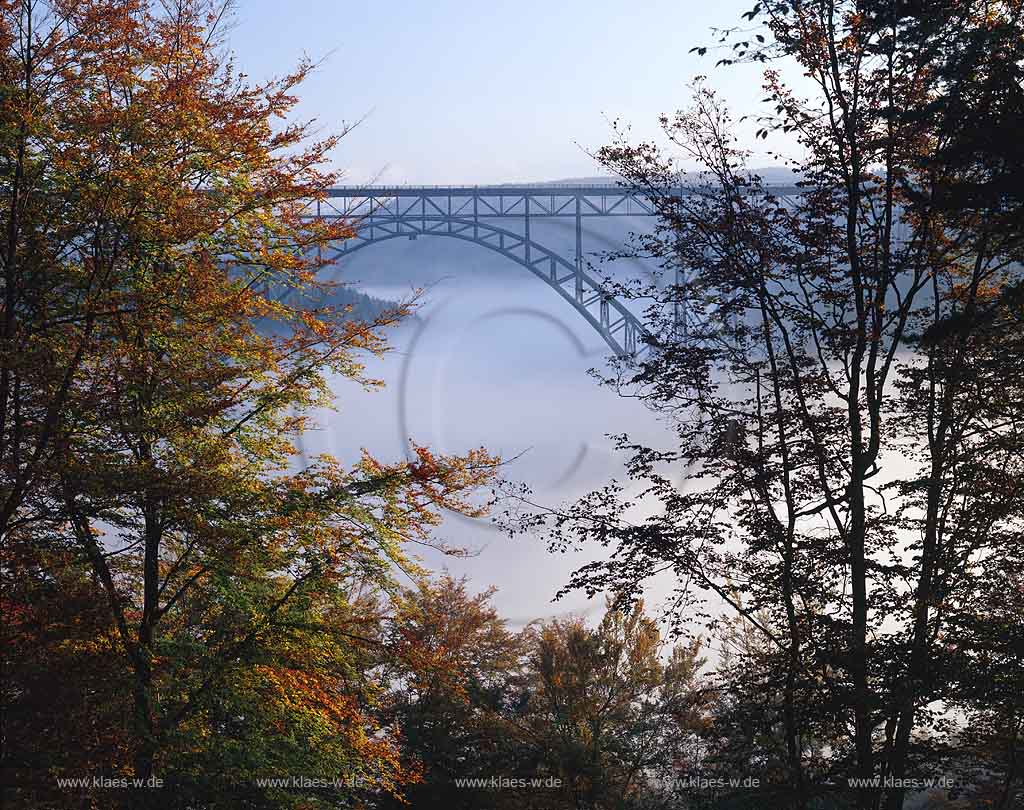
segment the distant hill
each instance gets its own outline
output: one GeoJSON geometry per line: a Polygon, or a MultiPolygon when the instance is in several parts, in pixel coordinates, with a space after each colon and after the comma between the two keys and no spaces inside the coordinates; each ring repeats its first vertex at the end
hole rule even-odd
{"type": "MultiPolygon", "coordinates": [[[[343,317],[347,320],[363,322],[371,322],[385,313],[399,308],[398,302],[375,297],[346,286],[335,288],[331,295],[315,303],[311,301],[309,306],[330,306],[338,308],[352,307],[343,317]]],[[[289,329],[277,321],[263,320],[263,329],[275,334],[288,334],[289,329]]],[[[418,320],[418,316],[413,312],[407,316],[406,320],[418,320]]]]}
{"type": "MultiPolygon", "coordinates": [[[[371,321],[381,316],[386,312],[395,310],[398,306],[398,302],[378,298],[359,291],[350,287],[340,287],[328,298],[326,303],[336,307],[343,307],[350,306],[351,310],[346,317],[356,321],[371,321]]],[[[413,313],[409,318],[416,318],[413,313]]]]}

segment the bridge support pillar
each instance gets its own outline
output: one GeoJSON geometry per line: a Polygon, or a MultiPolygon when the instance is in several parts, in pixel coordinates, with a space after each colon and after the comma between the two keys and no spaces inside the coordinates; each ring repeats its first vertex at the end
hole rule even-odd
{"type": "Polygon", "coordinates": [[[581,208],[582,198],[578,193],[575,197],[575,227],[576,249],[576,262],[575,294],[578,302],[582,303],[583,299],[583,276],[584,270],[583,261],[582,238],[582,212],[581,208]]]}

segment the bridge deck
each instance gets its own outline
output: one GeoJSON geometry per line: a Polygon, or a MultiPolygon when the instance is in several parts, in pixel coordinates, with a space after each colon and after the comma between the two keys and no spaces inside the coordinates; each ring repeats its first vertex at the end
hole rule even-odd
{"type": "MultiPolygon", "coordinates": [[[[579,196],[621,195],[642,196],[641,193],[614,183],[580,185],[576,184],[496,185],[407,185],[375,186],[339,186],[329,189],[328,196],[354,198],[358,197],[433,196],[443,197],[452,196],[517,196],[530,195],[579,196]]],[[[765,188],[781,196],[801,193],[799,187],[791,184],[764,184],[765,188]]],[[[681,186],[667,189],[669,193],[687,195],[701,192],[703,188],[696,186],[681,186]]]]}
{"type": "MultiPolygon", "coordinates": [[[[645,351],[648,337],[644,323],[607,290],[600,274],[592,274],[585,255],[583,221],[592,217],[655,216],[659,211],[648,195],[613,183],[603,184],[545,184],[421,186],[342,186],[330,189],[327,200],[316,200],[314,217],[349,217],[357,226],[355,235],[333,249],[338,257],[385,240],[434,236],[470,241],[496,252],[533,273],[572,305],[620,357],[635,357],[645,351]],[[575,247],[554,249],[536,241],[530,221],[547,217],[575,217],[575,247]]],[[[800,190],[791,184],[768,187],[779,197],[797,196],[800,190]]],[[[665,189],[672,195],[698,194],[705,190],[692,185],[665,189]]]]}

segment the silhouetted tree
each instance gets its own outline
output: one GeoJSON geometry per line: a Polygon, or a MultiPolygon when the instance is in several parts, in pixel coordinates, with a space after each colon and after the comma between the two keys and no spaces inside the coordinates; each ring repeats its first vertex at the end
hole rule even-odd
{"type": "MultiPolygon", "coordinates": [[[[597,154],[604,165],[651,199],[661,216],[658,230],[636,238],[635,251],[662,263],[661,284],[609,284],[610,291],[647,302],[653,349],[638,366],[626,364],[618,380],[668,420],[676,432],[676,447],[641,447],[622,436],[634,489],[615,482],[563,510],[541,508],[525,519],[525,529],[547,526],[554,549],[592,543],[610,548],[608,557],[579,569],[569,586],[634,599],[648,578],[671,571],[679,582],[674,614],[678,620],[703,619],[714,632],[728,614],[742,618],[771,652],[736,674],[745,682],[770,684],[774,700],[759,700],[738,680],[732,693],[752,695],[747,710],[774,731],[764,755],[780,761],[786,806],[807,808],[815,795],[851,779],[907,779],[944,767],[957,740],[953,707],[977,676],[946,643],[957,615],[955,630],[1011,653],[1012,634],[991,633],[992,580],[1021,549],[1024,521],[1024,401],[1019,293],[1024,223],[1020,175],[1022,3],[768,2],[743,15],[755,27],[721,32],[722,61],[764,61],[767,115],[758,134],[791,133],[805,157],[792,162],[800,193],[783,200],[747,168],[735,123],[713,92],[698,82],[692,108],[661,119],[670,149],[621,137],[597,154]],[[808,97],[788,88],[771,61],[793,59],[812,82],[808,97]],[[683,178],[680,161],[697,163],[705,174],[687,195],[673,193],[683,178]]],[[[903,788],[854,790],[857,807],[903,806],[903,788]]]]}

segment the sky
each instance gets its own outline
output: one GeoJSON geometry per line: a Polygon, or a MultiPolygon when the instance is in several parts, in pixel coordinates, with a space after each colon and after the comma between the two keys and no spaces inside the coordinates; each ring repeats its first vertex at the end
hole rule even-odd
{"type": "MultiPolygon", "coordinates": [[[[323,63],[300,90],[299,118],[316,118],[324,134],[360,120],[332,157],[350,183],[471,184],[542,181],[598,175],[599,167],[588,153],[611,140],[613,118],[631,124],[634,139],[657,135],[659,114],[687,105],[687,84],[704,71],[738,115],[753,111],[762,94],[758,67],[713,69],[717,53],[702,59],[689,50],[712,39],[710,27],[734,25],[753,0],[636,0],[626,3],[603,0],[431,0],[351,3],[320,0],[240,0],[230,41],[240,68],[256,81],[285,73],[305,56],[323,63]]],[[[320,428],[306,437],[307,450],[353,460],[363,446],[386,461],[407,453],[409,437],[442,452],[459,453],[481,445],[509,460],[502,477],[530,485],[544,504],[565,503],[623,474],[622,461],[607,434],[624,432],[655,442],[663,429],[641,405],[599,387],[586,371],[603,363],[607,348],[576,311],[518,265],[483,248],[447,239],[392,240],[348,257],[337,267],[338,278],[392,301],[418,286],[428,289],[418,320],[391,337],[396,352],[369,370],[387,383],[383,391],[365,395],[339,383],[337,412],[324,414],[320,428]]],[[[552,556],[539,537],[507,538],[487,521],[446,520],[437,539],[479,552],[465,560],[426,557],[430,567],[468,576],[476,589],[499,586],[495,604],[517,627],[536,618],[570,611],[592,616],[604,603],[576,594],[556,604],[550,601],[573,569],[599,551],[552,556]]],[[[584,252],[621,247],[625,223],[587,221],[584,252]]],[[[552,222],[546,232],[535,223],[534,238],[569,255],[574,248],[570,224],[552,222]]],[[[778,163],[762,153],[750,158],[753,168],[778,163]]],[[[752,145],[755,123],[740,129],[740,136],[752,145]]]]}
{"type": "MultiPolygon", "coordinates": [[[[524,182],[597,175],[600,171],[589,153],[610,140],[610,120],[629,122],[635,136],[648,138],[657,132],[657,115],[686,105],[687,86],[697,74],[707,74],[735,111],[750,112],[762,96],[758,67],[713,68],[719,53],[700,57],[689,49],[712,41],[711,28],[736,25],[752,0],[634,0],[630,3],[607,0],[391,0],[385,3],[336,0],[239,0],[229,41],[241,68],[256,81],[286,72],[305,55],[322,64],[301,90],[300,117],[317,119],[324,133],[340,131],[345,125],[360,122],[340,145],[333,159],[351,182],[430,184],[524,182]]],[[[760,148],[751,166],[774,164],[760,148]]],[[[751,137],[755,127],[752,123],[743,130],[751,137]]]]}

